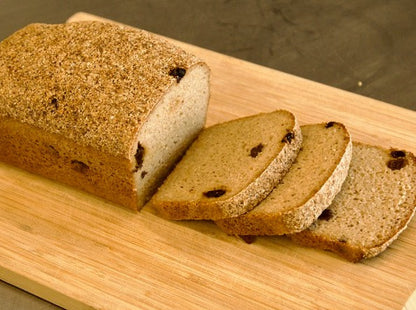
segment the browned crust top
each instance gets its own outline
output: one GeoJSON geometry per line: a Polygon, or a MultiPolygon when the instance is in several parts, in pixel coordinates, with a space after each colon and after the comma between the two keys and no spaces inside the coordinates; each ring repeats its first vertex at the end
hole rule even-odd
{"type": "Polygon", "coordinates": [[[62,135],[83,145],[90,145],[100,150],[116,156],[130,157],[132,144],[139,128],[153,108],[168,89],[177,83],[177,79],[168,72],[177,67],[186,69],[201,61],[177,47],[145,31],[133,29],[109,23],[97,22],[78,22],[74,23],[50,25],[44,24],[32,24],[18,31],[0,43],[0,118],[12,119],[35,126],[47,132],[62,135]]]}

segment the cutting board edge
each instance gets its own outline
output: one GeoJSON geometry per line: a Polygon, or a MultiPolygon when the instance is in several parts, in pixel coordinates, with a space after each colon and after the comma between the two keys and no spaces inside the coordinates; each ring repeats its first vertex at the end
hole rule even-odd
{"type": "Polygon", "coordinates": [[[42,284],[42,283],[31,278],[4,266],[0,262],[0,279],[5,282],[18,288],[26,292],[36,296],[49,302],[65,309],[79,309],[81,310],[94,309],[94,308],[84,303],[54,289],[46,284],[42,284]]]}

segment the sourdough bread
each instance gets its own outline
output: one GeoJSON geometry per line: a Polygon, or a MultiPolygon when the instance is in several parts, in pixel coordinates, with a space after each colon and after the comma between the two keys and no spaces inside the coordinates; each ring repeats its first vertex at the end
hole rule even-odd
{"type": "Polygon", "coordinates": [[[303,230],[313,223],[317,218],[329,205],[340,190],[347,175],[352,153],[352,144],[350,136],[346,128],[342,124],[334,122],[319,124],[301,126],[303,140],[302,147],[295,161],[285,176],[268,197],[252,210],[240,216],[216,221],[216,223],[222,230],[231,235],[279,235],[297,232],[303,230]]]}
{"type": "Polygon", "coordinates": [[[44,176],[66,183],[133,209],[142,207],[178,159],[204,126],[209,94],[209,69],[203,61],[175,46],[147,32],[109,23],[95,22],[77,22],[57,25],[32,24],[18,31],[0,43],[0,160],[44,176]]]}
{"type": "Polygon", "coordinates": [[[150,203],[163,217],[176,220],[187,219],[209,219],[213,220],[240,215],[248,211],[266,197],[287,171],[298,153],[302,139],[301,131],[293,114],[280,110],[269,113],[263,113],[218,124],[203,130],[199,136],[187,151],[184,157],[178,164],[153,197],[150,203]]]}
{"type": "Polygon", "coordinates": [[[315,223],[304,231],[288,236],[294,241],[300,244],[332,251],[337,253],[349,260],[355,262],[378,255],[392,243],[407,226],[414,213],[416,202],[416,159],[411,153],[399,150],[387,149],[358,143],[354,143],[352,159],[348,176],[341,191],[336,197],[330,207],[323,212],[315,223]]]}

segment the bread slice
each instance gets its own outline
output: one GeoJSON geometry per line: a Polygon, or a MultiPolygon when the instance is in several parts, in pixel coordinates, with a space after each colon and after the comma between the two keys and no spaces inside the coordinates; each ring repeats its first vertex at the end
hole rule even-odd
{"type": "Polygon", "coordinates": [[[300,244],[332,251],[337,253],[349,260],[355,262],[378,255],[392,243],[407,226],[415,211],[416,201],[416,160],[412,153],[399,150],[382,148],[358,143],[354,143],[352,160],[348,176],[341,191],[336,197],[330,207],[323,212],[315,223],[304,231],[288,236],[294,241],[300,244]]]}
{"type": "Polygon", "coordinates": [[[66,183],[133,209],[142,207],[205,124],[209,93],[209,69],[203,61],[175,46],[147,32],[109,23],[95,22],[76,22],[56,25],[32,24],[18,31],[0,43],[0,160],[44,176],[66,183]]]}
{"type": "Polygon", "coordinates": [[[153,207],[164,217],[177,220],[186,219],[217,219],[239,215],[248,211],[266,197],[287,171],[298,153],[302,139],[300,128],[293,114],[286,111],[280,110],[275,112],[259,114],[215,125],[204,130],[188,150],[185,155],[159,189],[150,202],[153,207]]]}
{"type": "Polygon", "coordinates": [[[225,232],[232,235],[279,235],[301,231],[313,223],[317,218],[329,205],[340,190],[347,175],[352,153],[352,144],[350,136],[344,125],[334,122],[319,124],[301,126],[303,138],[302,147],[293,165],[285,176],[268,197],[252,210],[240,216],[216,221],[217,225],[225,232]]]}

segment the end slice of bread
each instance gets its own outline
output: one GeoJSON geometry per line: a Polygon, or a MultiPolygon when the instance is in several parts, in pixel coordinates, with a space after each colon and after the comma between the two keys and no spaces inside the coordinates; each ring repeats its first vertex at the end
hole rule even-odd
{"type": "Polygon", "coordinates": [[[353,144],[353,155],[348,176],[341,191],[336,197],[330,207],[323,212],[315,223],[304,231],[288,236],[294,241],[303,245],[332,251],[353,262],[357,262],[363,259],[373,257],[385,250],[399,235],[407,226],[415,211],[416,199],[416,160],[413,154],[405,151],[383,148],[357,143],[353,144]]]}
{"type": "Polygon", "coordinates": [[[302,133],[294,115],[287,111],[280,110],[269,113],[263,113],[215,125],[205,129],[187,151],[185,155],[152,198],[150,204],[165,218],[178,220],[187,219],[208,219],[213,220],[241,215],[250,210],[268,195],[285,174],[296,157],[302,142],[302,133]]]}
{"type": "Polygon", "coordinates": [[[303,143],[300,151],[293,165],[285,176],[268,197],[252,210],[240,216],[216,221],[217,225],[225,232],[232,235],[279,235],[296,232],[303,230],[313,223],[318,217],[330,204],[339,191],[347,175],[352,153],[352,144],[350,136],[344,125],[334,122],[302,126],[303,143]]]}

